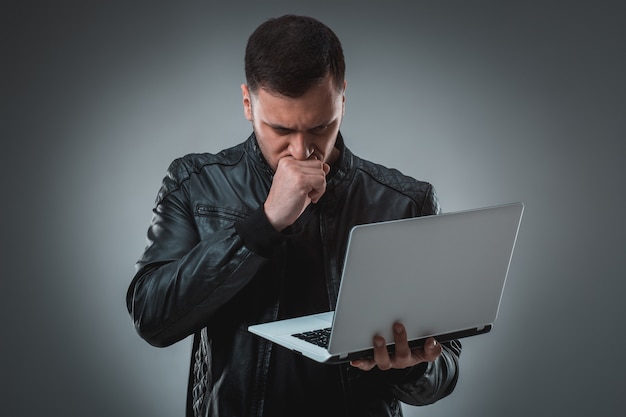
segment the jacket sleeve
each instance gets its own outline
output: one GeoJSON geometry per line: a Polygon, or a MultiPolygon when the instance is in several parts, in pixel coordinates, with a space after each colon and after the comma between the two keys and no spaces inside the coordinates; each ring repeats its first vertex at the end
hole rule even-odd
{"type": "Polygon", "coordinates": [[[349,366],[348,373],[357,391],[366,394],[361,394],[360,402],[367,403],[372,398],[381,398],[394,399],[410,405],[419,406],[432,404],[444,398],[452,393],[458,381],[459,369],[459,359],[461,351],[461,343],[457,340],[442,343],[442,353],[434,362],[423,363],[404,369],[393,369],[382,371],[376,367],[368,372],[349,366]]]}
{"type": "Polygon", "coordinates": [[[423,366],[418,366],[408,369],[403,377],[389,385],[394,397],[403,402],[412,405],[426,405],[431,404],[451,394],[455,387],[458,380],[459,358],[461,351],[461,343],[454,339],[452,342],[442,343],[442,354],[433,362],[428,363],[423,366]]]}
{"type": "MultiPolygon", "coordinates": [[[[153,345],[161,347],[170,345],[192,334],[204,326],[213,313],[226,303],[253,279],[257,271],[268,261],[265,257],[250,249],[237,229],[247,230],[253,228],[258,232],[258,217],[263,216],[261,208],[245,219],[224,221],[207,236],[200,238],[194,220],[194,216],[185,182],[180,180],[180,162],[174,162],[170,168],[161,188],[148,231],[148,244],[136,267],[137,272],[129,287],[126,298],[128,311],[140,336],[153,345]]],[[[270,226],[266,233],[258,233],[260,242],[254,242],[256,246],[271,245],[281,236],[270,226]]]]}
{"type": "Polygon", "coordinates": [[[422,205],[421,216],[434,215],[440,214],[441,210],[437,194],[435,188],[429,184],[424,200],[424,204],[422,205]]]}

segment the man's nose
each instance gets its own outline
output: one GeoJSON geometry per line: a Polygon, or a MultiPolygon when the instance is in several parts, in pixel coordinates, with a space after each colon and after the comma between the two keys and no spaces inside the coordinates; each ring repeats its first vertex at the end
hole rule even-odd
{"type": "Polygon", "coordinates": [[[313,146],[309,142],[306,137],[305,133],[296,132],[298,133],[294,133],[292,139],[290,143],[290,152],[291,156],[298,160],[306,160],[310,158],[314,151],[313,146]]]}

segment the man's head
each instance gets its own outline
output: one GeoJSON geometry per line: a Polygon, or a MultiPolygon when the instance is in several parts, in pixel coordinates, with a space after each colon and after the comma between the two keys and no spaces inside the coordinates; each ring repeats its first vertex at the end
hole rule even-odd
{"type": "Polygon", "coordinates": [[[335,86],[339,91],[343,89],[345,70],[345,63],[341,43],[332,30],[318,20],[303,16],[286,15],[281,17],[268,20],[259,26],[249,38],[245,54],[245,73],[249,90],[254,94],[261,88],[289,97],[298,97],[302,95],[314,85],[324,81],[328,73],[332,76],[335,86]]]}
{"type": "Polygon", "coordinates": [[[244,112],[246,118],[252,122],[259,146],[269,165],[276,170],[280,158],[289,157],[299,160],[314,158],[331,165],[337,157],[337,151],[334,147],[344,113],[345,93],[345,65],[341,45],[335,34],[326,26],[312,18],[288,15],[265,22],[251,35],[246,50],[245,62],[247,85],[242,85],[244,112]]]}

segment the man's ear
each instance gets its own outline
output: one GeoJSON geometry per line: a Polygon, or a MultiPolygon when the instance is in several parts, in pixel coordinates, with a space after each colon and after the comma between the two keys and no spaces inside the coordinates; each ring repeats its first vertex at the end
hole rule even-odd
{"type": "Polygon", "coordinates": [[[245,83],[241,85],[242,95],[242,100],[244,111],[244,115],[248,121],[252,121],[251,97],[248,87],[245,83]]]}

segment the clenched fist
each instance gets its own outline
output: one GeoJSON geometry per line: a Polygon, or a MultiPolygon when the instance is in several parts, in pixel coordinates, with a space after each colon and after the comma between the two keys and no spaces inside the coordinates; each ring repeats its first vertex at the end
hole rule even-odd
{"type": "Polygon", "coordinates": [[[264,204],[264,210],[267,217],[276,230],[281,231],[295,222],[309,204],[317,202],[326,191],[326,176],[330,170],[330,165],[316,159],[298,160],[292,157],[285,157],[279,160],[268,196],[264,204]]]}

